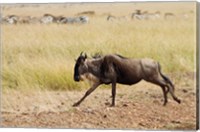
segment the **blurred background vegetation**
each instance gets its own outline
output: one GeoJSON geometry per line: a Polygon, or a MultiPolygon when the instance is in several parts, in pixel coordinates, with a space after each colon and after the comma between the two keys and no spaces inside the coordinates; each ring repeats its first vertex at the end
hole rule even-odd
{"type": "Polygon", "coordinates": [[[160,62],[163,72],[169,74],[181,74],[193,72],[196,72],[195,58],[196,56],[196,2],[182,2],[154,3],[147,2],[149,3],[109,3],[77,4],[46,4],[34,6],[28,5],[23,6],[5,5],[2,8],[3,15],[15,14],[16,15],[22,15],[41,16],[46,13],[50,13],[56,15],[74,16],[76,13],[89,10],[93,10],[96,14],[94,16],[90,16],[90,21],[86,24],[32,24],[2,25],[2,33],[1,40],[3,47],[2,53],[3,81],[2,79],[3,89],[21,89],[32,90],[36,89],[59,90],[77,90],[87,86],[87,83],[75,83],[73,79],[73,73],[75,62],[75,60],[79,55],[82,50],[87,53],[89,57],[96,53],[109,54],[116,53],[127,57],[136,58],[152,58],[160,62]],[[131,20],[129,15],[137,9],[146,10],[150,12],[160,11],[162,16],[164,12],[172,12],[176,17],[169,20],[162,19],[154,20],[131,20]],[[121,21],[119,20],[111,21],[106,21],[106,14],[111,14],[117,16],[125,16],[129,19],[121,21]],[[181,13],[191,13],[188,19],[181,17],[181,13]]]}

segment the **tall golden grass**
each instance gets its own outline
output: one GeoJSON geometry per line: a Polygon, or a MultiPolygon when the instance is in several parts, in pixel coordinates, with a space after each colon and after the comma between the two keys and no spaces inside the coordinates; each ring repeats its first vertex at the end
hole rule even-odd
{"type": "MultiPolygon", "coordinates": [[[[185,3],[181,7],[177,6],[177,10],[173,9],[173,13],[177,13],[195,11],[188,19],[177,17],[171,20],[166,20],[162,19],[156,20],[149,20],[135,21],[130,19],[121,21],[107,22],[105,16],[98,15],[91,18],[89,24],[77,25],[78,24],[70,25],[69,24],[63,25],[53,24],[45,25],[35,24],[2,25],[2,38],[3,50],[2,54],[3,62],[3,89],[32,89],[69,90],[80,89],[84,84],[78,84],[73,81],[73,69],[76,57],[83,51],[87,53],[90,56],[98,52],[105,54],[117,53],[127,57],[140,58],[152,58],[160,62],[162,68],[165,73],[176,73],[195,72],[196,38],[196,29],[195,2],[186,6],[185,3]]],[[[122,8],[120,11],[120,4],[114,5],[113,8],[116,6],[118,10],[109,9],[104,2],[104,4],[98,4],[90,5],[91,8],[100,14],[107,12],[118,15],[130,14],[134,3],[126,4],[121,3],[122,8]]],[[[28,15],[20,8],[6,8],[6,5],[2,13],[9,14],[14,10],[20,15],[28,15]]],[[[78,12],[86,10],[86,8],[78,8],[78,5],[73,5],[65,9],[69,11],[72,10],[71,16],[78,12]]],[[[54,14],[59,14],[57,11],[61,5],[57,6],[50,5],[48,11],[54,14]]],[[[148,4],[141,5],[137,3],[139,8],[152,10],[154,8],[149,9],[148,4]]],[[[42,12],[46,12],[47,5],[42,5],[37,8],[42,12]]],[[[162,2],[160,6],[157,2],[155,10],[161,10],[164,6],[162,2]]],[[[29,10],[34,7],[24,7],[24,9],[29,10]]],[[[79,5],[90,9],[88,5],[79,5]]],[[[38,16],[40,12],[30,14],[38,16]]],[[[167,3],[167,7],[171,4],[167,3]]]]}

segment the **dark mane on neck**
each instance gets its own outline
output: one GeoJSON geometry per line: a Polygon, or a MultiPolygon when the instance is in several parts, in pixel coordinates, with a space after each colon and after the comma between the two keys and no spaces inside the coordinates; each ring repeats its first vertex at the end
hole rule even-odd
{"type": "Polygon", "coordinates": [[[118,54],[114,54],[117,56],[123,59],[129,59],[126,57],[122,56],[118,54]]]}

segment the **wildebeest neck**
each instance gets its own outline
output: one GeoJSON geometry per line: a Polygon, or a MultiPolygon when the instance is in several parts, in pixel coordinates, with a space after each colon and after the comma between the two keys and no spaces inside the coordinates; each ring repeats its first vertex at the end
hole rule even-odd
{"type": "Polygon", "coordinates": [[[100,77],[100,67],[102,63],[103,59],[101,58],[97,59],[88,59],[87,58],[86,63],[88,67],[88,72],[92,74],[97,77],[100,77]]]}

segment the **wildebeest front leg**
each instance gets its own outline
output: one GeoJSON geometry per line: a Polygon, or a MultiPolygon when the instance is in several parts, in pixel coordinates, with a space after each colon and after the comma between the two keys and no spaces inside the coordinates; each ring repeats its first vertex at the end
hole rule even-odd
{"type": "Polygon", "coordinates": [[[115,102],[116,90],[116,82],[113,82],[112,85],[112,102],[111,106],[115,106],[115,102]]]}
{"type": "Polygon", "coordinates": [[[93,85],[85,94],[79,101],[73,104],[73,107],[79,106],[83,100],[95,90],[100,84],[101,83],[97,83],[93,84],[93,85]]]}

